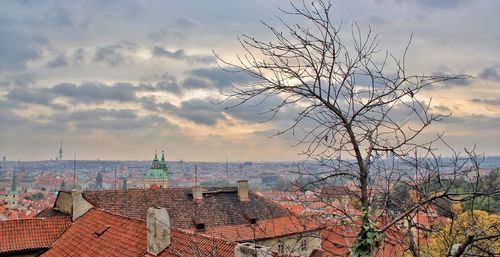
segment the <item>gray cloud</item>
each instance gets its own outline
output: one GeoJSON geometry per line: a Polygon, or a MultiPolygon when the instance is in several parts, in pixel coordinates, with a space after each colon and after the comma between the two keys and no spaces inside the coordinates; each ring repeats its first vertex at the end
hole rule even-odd
{"type": "Polygon", "coordinates": [[[49,118],[53,122],[71,127],[78,130],[85,130],[89,129],[100,130],[128,130],[162,126],[167,125],[167,120],[159,115],[149,115],[139,116],[134,110],[126,109],[108,109],[96,108],[96,109],[76,111],[72,113],[61,113],[49,118]]]}
{"type": "Polygon", "coordinates": [[[24,103],[31,104],[50,105],[53,99],[52,95],[26,88],[13,88],[6,96],[8,100],[24,103]]]}
{"type": "MultiPolygon", "coordinates": [[[[450,88],[455,87],[463,87],[471,85],[473,85],[472,83],[473,79],[468,78],[466,79],[451,79],[427,86],[426,89],[432,90],[433,89],[440,87],[450,88]]],[[[444,72],[436,72],[431,75],[436,77],[451,78],[456,76],[460,76],[461,75],[452,74],[448,74],[444,72]]]]}
{"type": "Polygon", "coordinates": [[[86,52],[85,49],[81,48],[75,49],[71,56],[71,59],[73,63],[80,63],[84,61],[85,60],[85,56],[86,52]]]}
{"type": "Polygon", "coordinates": [[[188,55],[184,49],[180,49],[173,51],[166,50],[165,48],[157,46],[155,46],[151,51],[152,55],[156,57],[164,57],[181,60],[185,60],[191,62],[208,64],[209,63],[214,63],[215,61],[215,57],[211,55],[205,55],[207,56],[199,55],[188,55]]]}
{"type": "Polygon", "coordinates": [[[498,81],[500,81],[500,75],[498,71],[497,70],[497,66],[491,66],[484,69],[479,73],[478,77],[485,80],[498,81]]]}
{"type": "Polygon", "coordinates": [[[472,115],[468,116],[452,116],[443,120],[442,122],[447,124],[451,124],[456,127],[458,127],[462,130],[472,132],[478,130],[487,130],[492,129],[496,130],[500,125],[500,117],[494,117],[482,115],[472,115]]]}
{"type": "Polygon", "coordinates": [[[69,118],[72,120],[84,121],[105,118],[130,119],[134,119],[137,118],[137,114],[133,110],[127,109],[118,109],[120,110],[112,109],[106,109],[99,108],[92,110],[82,110],[74,112],[69,115],[69,118]]]}
{"type": "Polygon", "coordinates": [[[156,30],[149,33],[148,37],[153,40],[156,41],[162,42],[169,41],[173,41],[179,39],[184,40],[182,39],[186,39],[186,35],[181,32],[164,28],[162,29],[156,30]]]}
{"type": "Polygon", "coordinates": [[[500,105],[500,98],[492,99],[486,99],[474,98],[470,100],[472,101],[471,102],[484,104],[488,105],[492,105],[496,106],[500,105]]]}
{"type": "Polygon", "coordinates": [[[174,81],[160,81],[156,84],[156,88],[159,90],[172,93],[178,95],[182,95],[181,86],[174,81]]]}
{"type": "Polygon", "coordinates": [[[129,42],[124,42],[120,43],[114,44],[96,48],[93,61],[96,62],[105,63],[111,66],[115,66],[123,64],[133,63],[133,60],[123,52],[123,50],[133,48],[135,45],[129,42]]]}
{"type": "Polygon", "coordinates": [[[444,105],[436,105],[438,106],[434,106],[432,109],[437,111],[439,112],[450,113],[451,111],[452,110],[448,107],[444,105]]]}
{"type": "MultiPolygon", "coordinates": [[[[211,87],[221,89],[229,87],[233,85],[252,82],[256,79],[247,74],[242,72],[230,72],[224,71],[217,67],[212,68],[201,68],[192,70],[187,73],[192,77],[185,78],[187,82],[194,82],[194,78],[207,80],[209,83],[205,84],[205,87],[211,87]]],[[[202,83],[199,81],[190,87],[203,87],[202,83]]],[[[189,87],[191,85],[183,85],[189,87]]]]}
{"type": "Polygon", "coordinates": [[[71,98],[74,102],[89,103],[103,103],[108,100],[123,102],[136,100],[136,96],[135,93],[137,88],[129,83],[115,83],[111,87],[99,82],[83,82],[80,86],[70,83],[62,83],[55,86],[49,90],[55,94],[71,98]]]}
{"type": "Polygon", "coordinates": [[[11,85],[21,87],[27,87],[32,85],[35,84],[37,77],[34,73],[28,72],[24,72],[26,73],[22,73],[11,75],[9,75],[5,76],[5,85],[3,86],[9,86],[11,85]]]}
{"type": "Polygon", "coordinates": [[[181,103],[180,107],[177,107],[169,103],[165,103],[158,105],[164,110],[181,118],[183,118],[199,124],[209,125],[213,125],[219,120],[225,120],[222,110],[223,110],[221,106],[212,104],[209,99],[190,99],[192,100],[185,101],[181,103]]]}
{"type": "Polygon", "coordinates": [[[185,29],[188,28],[190,28],[198,26],[197,22],[189,18],[185,17],[180,17],[182,18],[178,18],[175,23],[176,25],[185,29]]]}
{"type": "Polygon", "coordinates": [[[0,36],[3,40],[0,40],[0,69],[25,69],[28,61],[36,60],[41,57],[42,48],[46,43],[46,39],[40,35],[18,27],[14,21],[8,20],[0,17],[0,36]]]}
{"type": "Polygon", "coordinates": [[[177,95],[182,95],[183,93],[181,90],[181,86],[174,80],[161,80],[154,84],[150,83],[140,83],[139,86],[140,90],[150,92],[168,92],[177,95]]]}
{"type": "Polygon", "coordinates": [[[61,55],[52,60],[46,63],[49,68],[56,68],[66,66],[70,65],[69,64],[68,59],[63,55],[61,55]]]}
{"type": "Polygon", "coordinates": [[[158,111],[158,107],[154,96],[150,96],[148,97],[144,97],[140,98],[140,102],[142,107],[143,108],[147,110],[156,112],[158,111]]]}
{"type": "Polygon", "coordinates": [[[26,119],[16,114],[13,111],[4,109],[0,111],[0,129],[3,131],[14,129],[16,129],[21,126],[25,125],[28,121],[26,119]]]}
{"type": "Polygon", "coordinates": [[[430,8],[443,9],[449,9],[458,7],[460,5],[466,1],[467,0],[420,0],[416,0],[416,3],[424,7],[430,8]]]}
{"type": "Polygon", "coordinates": [[[213,83],[204,79],[202,79],[195,77],[188,77],[182,81],[182,84],[185,89],[199,89],[212,87],[213,83]]]}

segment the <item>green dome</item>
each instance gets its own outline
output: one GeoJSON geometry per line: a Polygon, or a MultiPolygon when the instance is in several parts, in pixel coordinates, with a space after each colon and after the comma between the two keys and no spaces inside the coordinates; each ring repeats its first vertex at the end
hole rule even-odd
{"type": "Polygon", "coordinates": [[[166,178],[166,172],[162,169],[150,169],[145,173],[144,178],[151,179],[162,179],[166,178]]]}
{"type": "Polygon", "coordinates": [[[155,156],[152,162],[152,164],[149,170],[144,174],[144,178],[147,179],[165,179],[167,176],[168,168],[165,161],[164,153],[162,150],[162,154],[161,161],[157,158],[157,153],[155,150],[155,156]]]}

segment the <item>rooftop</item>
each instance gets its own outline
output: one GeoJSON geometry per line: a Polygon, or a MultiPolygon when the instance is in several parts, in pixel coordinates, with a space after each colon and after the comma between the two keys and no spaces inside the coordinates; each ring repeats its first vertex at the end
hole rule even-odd
{"type": "MultiPolygon", "coordinates": [[[[75,221],[69,229],[53,245],[51,249],[42,255],[43,257],[58,256],[118,256],[122,257],[133,256],[153,256],[146,253],[147,245],[147,233],[146,222],[139,220],[115,214],[99,209],[93,208],[84,215],[75,221]]],[[[215,255],[209,255],[224,257],[234,256],[234,244],[219,239],[211,238],[206,236],[172,228],[171,230],[171,245],[157,256],[164,256],[162,257],[181,256],[189,257],[192,256],[203,256],[196,253],[215,253],[215,255]]]]}
{"type": "Polygon", "coordinates": [[[140,220],[146,220],[146,215],[148,207],[161,207],[167,209],[171,219],[172,227],[186,229],[191,229],[194,227],[193,220],[204,223],[207,228],[218,226],[236,225],[249,223],[245,217],[251,216],[261,220],[265,220],[280,217],[289,216],[290,212],[286,208],[282,207],[263,197],[252,193],[249,194],[249,201],[240,201],[236,188],[207,188],[203,193],[203,199],[200,203],[196,203],[193,199],[191,188],[167,188],[165,189],[139,189],[123,190],[101,191],[89,191],[83,192],[83,197],[96,207],[118,214],[140,220]]]}
{"type": "Polygon", "coordinates": [[[2,221],[0,223],[0,254],[17,252],[29,250],[46,249],[50,247],[54,241],[62,235],[71,224],[71,217],[55,217],[53,218],[44,218],[26,219],[2,221]]]}
{"type": "Polygon", "coordinates": [[[206,234],[217,237],[236,242],[241,242],[255,240],[260,240],[281,237],[281,236],[290,235],[313,231],[322,229],[322,225],[317,222],[302,220],[294,216],[288,216],[273,219],[257,221],[255,225],[248,224],[244,224],[228,226],[223,226],[207,229],[206,234]]]}

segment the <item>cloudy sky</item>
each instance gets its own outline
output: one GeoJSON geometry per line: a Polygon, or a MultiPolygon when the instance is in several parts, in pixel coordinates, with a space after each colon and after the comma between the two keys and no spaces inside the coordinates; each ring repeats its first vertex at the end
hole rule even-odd
{"type": "MultiPolygon", "coordinates": [[[[64,141],[65,158],[77,153],[79,159],[149,159],[155,149],[166,149],[169,160],[285,160],[299,159],[291,136],[268,138],[276,131],[292,121],[295,114],[292,110],[269,123],[259,123],[258,109],[244,108],[229,110],[213,103],[222,98],[218,92],[238,83],[248,82],[249,78],[242,74],[226,73],[219,70],[212,51],[231,61],[241,50],[236,37],[243,33],[264,40],[270,36],[259,20],[276,23],[275,15],[279,14],[278,7],[287,8],[288,2],[275,0],[231,1],[22,1],[2,1],[0,11],[0,155],[12,160],[35,160],[55,158],[60,140],[64,141]]],[[[333,15],[337,23],[350,24],[356,20],[363,29],[370,25],[377,34],[382,48],[401,54],[412,32],[414,36],[406,64],[410,71],[417,74],[470,74],[476,79],[434,88],[424,93],[433,99],[433,108],[452,112],[453,116],[432,129],[446,133],[446,137],[456,148],[476,144],[479,151],[492,155],[500,155],[499,129],[500,124],[500,0],[364,0],[360,1],[338,0],[334,2],[333,15]]],[[[349,34],[348,26],[344,26],[344,32],[349,34]]],[[[291,22],[304,22],[293,18],[291,22]]]]}

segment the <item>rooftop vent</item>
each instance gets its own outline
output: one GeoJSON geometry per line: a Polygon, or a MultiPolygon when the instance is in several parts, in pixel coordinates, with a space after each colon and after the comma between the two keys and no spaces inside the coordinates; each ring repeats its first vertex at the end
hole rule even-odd
{"type": "Polygon", "coordinates": [[[93,234],[95,237],[99,237],[107,231],[110,227],[108,225],[104,225],[102,226],[93,233],[93,234]]]}
{"type": "Polygon", "coordinates": [[[254,215],[250,215],[246,213],[245,212],[244,217],[249,223],[253,225],[257,224],[257,217],[253,216],[254,215]]]}

